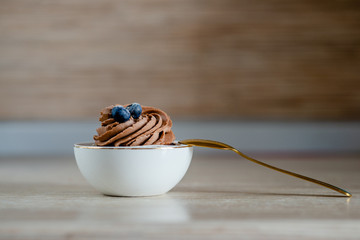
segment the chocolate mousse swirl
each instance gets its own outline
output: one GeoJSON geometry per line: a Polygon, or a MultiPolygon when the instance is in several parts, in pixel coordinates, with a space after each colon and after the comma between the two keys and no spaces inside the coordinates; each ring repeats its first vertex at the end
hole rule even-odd
{"type": "Polygon", "coordinates": [[[103,109],[100,114],[101,127],[96,130],[98,134],[94,136],[95,144],[99,146],[129,146],[152,145],[161,145],[170,144],[174,141],[175,137],[171,129],[172,125],[172,122],[169,116],[161,110],[153,107],[142,106],[142,114],[137,120],[132,117],[127,121],[122,123],[117,122],[111,115],[112,109],[116,105],[112,105],[103,109]]]}

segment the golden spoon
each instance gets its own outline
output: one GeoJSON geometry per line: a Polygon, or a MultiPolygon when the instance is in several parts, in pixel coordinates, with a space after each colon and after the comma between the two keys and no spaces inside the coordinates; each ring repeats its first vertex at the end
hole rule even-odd
{"type": "Polygon", "coordinates": [[[345,190],[335,186],[315,179],[308,177],[292,172],[272,166],[270,165],[257,160],[246,155],[241,152],[233,147],[229,145],[224,143],[211,140],[195,139],[189,139],[185,140],[182,140],[178,142],[180,143],[192,146],[203,147],[213,148],[225,150],[229,150],[233,151],[246,159],[263,166],[298,178],[311,182],[318,184],[338,192],[343,194],[347,196],[347,197],[351,197],[352,195],[351,193],[345,190]]]}

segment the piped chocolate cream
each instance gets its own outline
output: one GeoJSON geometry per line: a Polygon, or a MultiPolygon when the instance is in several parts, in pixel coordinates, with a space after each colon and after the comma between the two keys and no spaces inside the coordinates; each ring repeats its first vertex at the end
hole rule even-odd
{"type": "Polygon", "coordinates": [[[172,122],[169,116],[163,111],[154,107],[142,106],[142,112],[139,118],[135,119],[132,117],[127,121],[120,123],[115,120],[112,116],[112,110],[116,105],[112,105],[105,108],[101,111],[99,121],[101,122],[101,126],[96,130],[98,134],[94,136],[95,144],[99,146],[130,146],[153,145],[164,145],[173,143],[175,136],[171,129],[172,125],[172,122]]]}

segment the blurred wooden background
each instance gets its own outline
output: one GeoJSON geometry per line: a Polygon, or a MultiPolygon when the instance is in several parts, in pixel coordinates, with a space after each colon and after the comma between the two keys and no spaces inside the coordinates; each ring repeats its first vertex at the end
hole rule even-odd
{"type": "Polygon", "coordinates": [[[101,108],[110,104],[136,102],[161,107],[174,117],[206,117],[219,119],[224,117],[244,119],[327,120],[360,120],[360,0],[306,0],[297,1],[275,0],[182,0],[64,0],[60,1],[42,0],[2,0],[0,6],[0,120],[61,120],[94,119],[101,108]]]}

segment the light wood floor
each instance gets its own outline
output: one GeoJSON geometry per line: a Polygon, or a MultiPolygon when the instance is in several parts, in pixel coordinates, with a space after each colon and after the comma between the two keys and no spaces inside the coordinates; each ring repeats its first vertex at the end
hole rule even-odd
{"type": "Polygon", "coordinates": [[[73,158],[34,158],[0,159],[0,239],[121,239],[221,239],[360,239],[360,156],[294,156],[284,157],[258,156],[259,160],[342,187],[353,193],[353,198],[346,198],[331,190],[266,169],[231,154],[208,156],[195,154],[187,175],[173,190],[163,196],[130,198],[110,197],[101,195],[85,182],[80,173],[73,158]]]}

